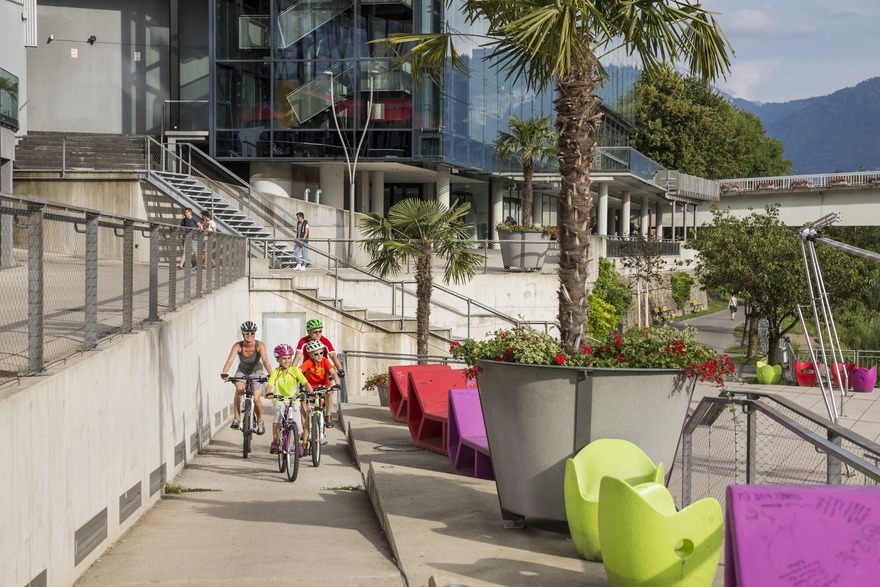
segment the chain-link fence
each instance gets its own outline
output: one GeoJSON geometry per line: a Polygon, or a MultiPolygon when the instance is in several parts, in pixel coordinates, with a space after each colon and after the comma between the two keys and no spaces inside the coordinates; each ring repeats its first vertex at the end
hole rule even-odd
{"type": "Polygon", "coordinates": [[[128,331],[246,275],[246,238],[226,234],[208,233],[24,197],[0,194],[0,349],[0,384],[45,370],[48,365],[95,347],[102,340],[128,331]]]}
{"type": "Polygon", "coordinates": [[[783,398],[772,396],[736,395],[732,398],[704,398],[686,425],[681,446],[669,485],[680,507],[705,497],[714,497],[724,506],[726,487],[731,484],[813,484],[846,485],[877,484],[880,479],[880,445],[834,424],[783,398]]]}
{"type": "Polygon", "coordinates": [[[368,405],[380,405],[379,391],[375,388],[364,389],[365,382],[376,375],[388,374],[389,367],[401,365],[413,365],[422,363],[450,364],[454,368],[462,368],[466,366],[463,362],[449,357],[434,356],[420,357],[416,355],[359,351],[345,351],[339,354],[346,372],[344,393],[340,401],[368,405]]]}

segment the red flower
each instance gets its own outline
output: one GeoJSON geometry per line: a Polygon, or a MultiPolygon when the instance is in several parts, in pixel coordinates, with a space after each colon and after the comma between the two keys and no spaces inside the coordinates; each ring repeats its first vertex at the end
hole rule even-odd
{"type": "Polygon", "coordinates": [[[613,343],[615,348],[619,348],[621,346],[622,340],[622,336],[617,332],[616,331],[613,335],[613,343]]]}
{"type": "Polygon", "coordinates": [[[618,354],[617,357],[618,362],[621,363],[627,362],[623,354],[618,354]]]}
{"type": "Polygon", "coordinates": [[[561,365],[565,364],[566,357],[562,353],[558,354],[554,357],[554,361],[558,364],[561,365]]]}
{"type": "Polygon", "coordinates": [[[584,346],[582,349],[583,353],[586,354],[590,354],[593,352],[593,348],[590,346],[584,346]]]}
{"type": "Polygon", "coordinates": [[[452,353],[454,349],[461,347],[461,343],[457,341],[453,341],[450,345],[449,350],[450,353],[452,353]]]}

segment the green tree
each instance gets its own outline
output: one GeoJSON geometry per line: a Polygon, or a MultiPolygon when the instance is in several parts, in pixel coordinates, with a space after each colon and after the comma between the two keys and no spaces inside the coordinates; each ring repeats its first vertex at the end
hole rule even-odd
{"type": "MultiPolygon", "coordinates": [[[[592,293],[611,306],[613,315],[612,329],[618,326],[632,303],[632,295],[627,284],[622,280],[613,263],[606,258],[600,257],[597,278],[592,293]]],[[[606,338],[610,331],[602,336],[596,336],[590,328],[591,335],[595,338],[606,338]]],[[[591,320],[592,313],[596,311],[595,305],[590,301],[591,320]]]]}
{"type": "Polygon", "coordinates": [[[401,201],[389,208],[386,218],[374,211],[360,221],[360,228],[366,240],[362,245],[371,257],[369,268],[383,277],[399,272],[406,261],[413,261],[416,269],[417,327],[417,353],[421,356],[428,355],[428,341],[430,322],[430,309],[433,281],[433,260],[436,256],[446,261],[443,278],[445,283],[462,283],[472,278],[482,265],[482,257],[468,249],[468,241],[472,226],[463,220],[470,209],[470,203],[455,204],[448,209],[437,201],[427,201],[412,198],[401,201]]]}
{"type": "Polygon", "coordinates": [[[638,130],[633,141],[633,147],[668,168],[712,179],[780,175],[790,173],[792,161],[784,160],[782,143],[778,139],[766,137],[765,129],[757,116],[734,107],[702,80],[692,77],[684,77],[670,68],[665,67],[643,73],[636,86],[636,106],[638,130]]]}
{"type": "Polygon", "coordinates": [[[508,119],[508,126],[511,132],[498,131],[498,138],[494,141],[493,146],[497,153],[504,157],[514,157],[523,169],[522,217],[522,225],[532,225],[533,176],[536,162],[544,160],[556,161],[556,136],[551,126],[551,117],[547,115],[526,120],[513,116],[508,119]]]}
{"type": "Polygon", "coordinates": [[[673,274],[670,278],[670,282],[672,291],[672,297],[676,304],[679,310],[684,310],[691,298],[691,289],[694,284],[693,278],[687,273],[678,272],[673,274]]]}
{"type": "MultiPolygon", "coordinates": [[[[751,319],[767,318],[769,325],[769,362],[778,364],[779,339],[798,322],[796,305],[808,302],[809,298],[799,238],[794,228],[784,226],[779,218],[778,205],[765,207],[763,214],[753,211],[744,218],[736,218],[727,210],[712,209],[713,222],[700,228],[698,239],[689,240],[686,246],[699,252],[695,269],[696,274],[702,284],[709,289],[735,293],[748,301],[751,319]]],[[[827,247],[817,249],[827,291],[831,300],[842,300],[858,294],[864,286],[859,264],[852,263],[845,253],[827,247]]]]}
{"type": "Polygon", "coordinates": [[[466,66],[453,41],[465,36],[469,52],[476,42],[488,49],[485,59],[498,66],[508,79],[523,80],[531,90],[541,91],[553,84],[556,96],[554,103],[559,165],[562,184],[558,207],[559,215],[560,279],[558,320],[562,342],[567,350],[580,349],[587,329],[588,301],[586,296],[589,260],[589,232],[592,203],[590,175],[595,153],[597,130],[601,119],[600,100],[596,92],[603,80],[599,57],[616,49],[638,57],[648,70],[666,61],[678,62],[703,79],[713,79],[730,69],[730,46],[714,16],[700,5],[684,0],[661,2],[639,2],[580,0],[536,0],[527,3],[498,0],[468,0],[462,8],[468,26],[488,31],[482,36],[447,28],[438,34],[398,34],[382,41],[403,49],[398,61],[410,61],[415,72],[426,72],[439,84],[448,63],[462,71],[466,66]]]}

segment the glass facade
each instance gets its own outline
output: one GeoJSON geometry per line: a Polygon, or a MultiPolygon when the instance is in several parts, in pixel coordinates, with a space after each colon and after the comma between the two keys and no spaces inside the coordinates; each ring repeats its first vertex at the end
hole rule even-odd
{"type": "Polygon", "coordinates": [[[18,99],[19,83],[19,78],[4,69],[0,68],[0,123],[16,131],[19,129],[19,121],[18,117],[19,107],[18,99]]]}
{"type": "Polygon", "coordinates": [[[368,42],[413,29],[413,10],[410,0],[369,0],[357,2],[346,0],[217,0],[215,24],[215,154],[219,159],[232,157],[297,159],[342,157],[343,150],[333,122],[331,95],[335,96],[339,125],[351,143],[357,143],[367,118],[367,105],[372,84],[374,105],[362,154],[362,158],[413,157],[412,128],[424,122],[413,114],[413,87],[410,71],[392,71],[387,60],[379,55],[379,47],[368,42]]]}

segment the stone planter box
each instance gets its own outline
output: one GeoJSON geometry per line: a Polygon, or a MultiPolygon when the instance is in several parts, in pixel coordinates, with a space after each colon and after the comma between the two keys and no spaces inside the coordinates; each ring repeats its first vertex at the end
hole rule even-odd
{"type": "Polygon", "coordinates": [[[549,238],[541,232],[506,231],[498,230],[503,267],[508,270],[540,270],[543,266],[546,255],[549,248],[549,238]]]}
{"type": "Polygon", "coordinates": [[[667,471],[671,471],[696,380],[685,377],[682,371],[659,369],[606,369],[527,365],[490,361],[477,361],[480,368],[477,379],[503,519],[522,521],[528,519],[553,522],[556,528],[566,523],[563,482],[565,461],[590,442],[602,438],[620,438],[635,443],[656,463],[662,462],[667,471]]]}
{"type": "Polygon", "coordinates": [[[388,386],[377,386],[377,392],[380,404],[380,406],[385,407],[389,407],[388,394],[388,386]]]}

